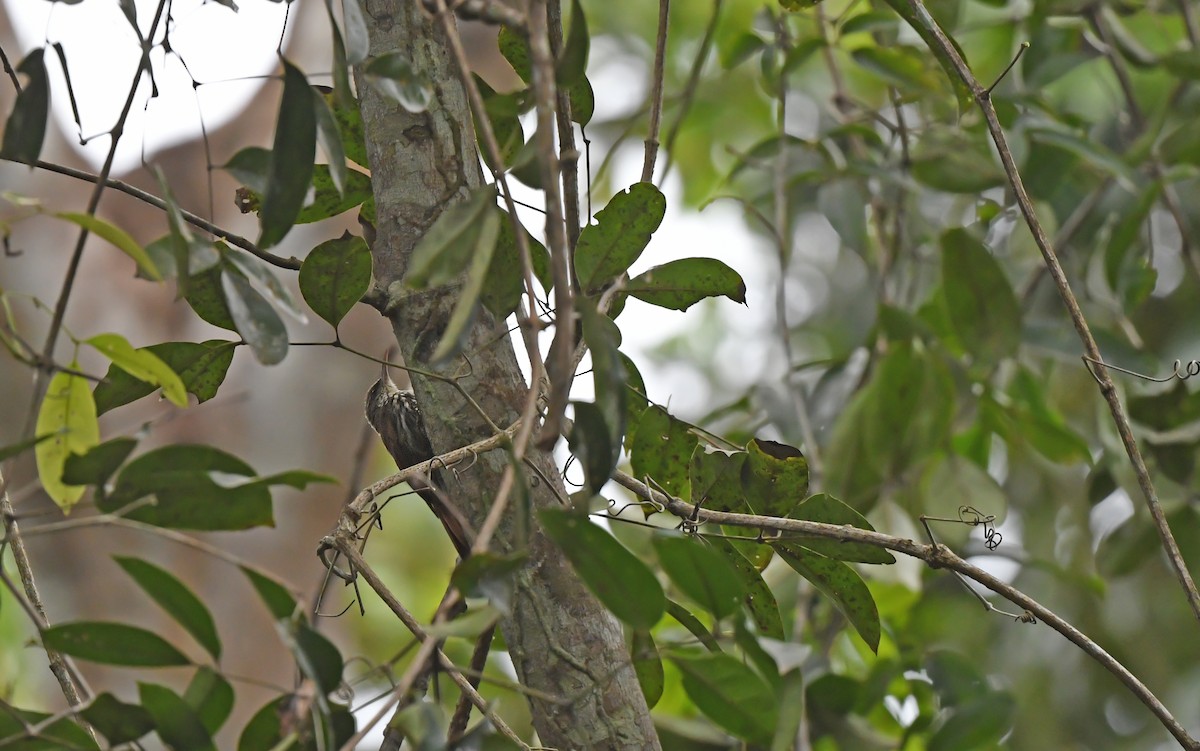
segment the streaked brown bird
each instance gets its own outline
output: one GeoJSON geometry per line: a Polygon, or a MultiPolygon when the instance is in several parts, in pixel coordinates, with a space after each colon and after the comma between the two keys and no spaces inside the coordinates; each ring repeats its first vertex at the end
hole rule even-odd
{"type": "MultiPolygon", "coordinates": [[[[391,379],[384,364],[380,377],[367,392],[365,410],[368,422],[378,434],[399,469],[404,469],[432,459],[434,454],[415,395],[412,391],[400,389],[391,379]]],[[[460,557],[465,559],[469,556],[471,547],[462,523],[453,510],[449,508],[434,488],[443,487],[440,470],[434,469],[428,474],[433,487],[416,478],[409,479],[409,484],[422,498],[442,524],[460,557]]]]}

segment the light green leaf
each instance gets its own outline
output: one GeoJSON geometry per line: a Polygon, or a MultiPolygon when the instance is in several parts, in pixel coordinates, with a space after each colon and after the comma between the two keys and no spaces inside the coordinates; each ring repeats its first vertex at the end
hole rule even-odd
{"type": "Polygon", "coordinates": [[[128,233],[109,223],[92,215],[70,212],[55,212],[53,216],[73,223],[104,239],[122,251],[134,261],[144,276],[159,282],[163,277],[156,265],[146,252],[128,233]]]}
{"type": "Polygon", "coordinates": [[[963,345],[979,362],[990,365],[1015,354],[1020,342],[1021,309],[1011,284],[999,264],[985,246],[965,229],[957,228],[945,233],[941,238],[943,289],[949,322],[963,345]]]}
{"type": "Polygon", "coordinates": [[[134,349],[126,339],[118,334],[111,333],[97,335],[84,341],[106,356],[116,365],[126,372],[138,379],[162,388],[164,396],[175,405],[181,407],[187,407],[187,392],[180,376],[163,361],[147,349],[134,349]]]}
{"type": "MultiPolygon", "coordinates": [[[[60,371],[50,381],[36,420],[36,436],[52,436],[36,445],[35,452],[39,478],[48,496],[67,513],[82,496],[86,487],[67,485],[62,480],[67,456],[73,453],[83,454],[99,443],[99,430],[95,404],[86,379],[60,371]]],[[[77,362],[71,362],[70,369],[77,370],[79,366],[77,362]]]]}

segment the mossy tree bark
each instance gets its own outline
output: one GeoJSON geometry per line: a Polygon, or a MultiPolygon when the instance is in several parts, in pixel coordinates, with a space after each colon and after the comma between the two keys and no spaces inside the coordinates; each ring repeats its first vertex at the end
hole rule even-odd
{"type": "MultiPolygon", "coordinates": [[[[376,237],[372,248],[375,278],[369,300],[389,318],[406,363],[423,369],[442,335],[457,297],[456,286],[416,292],[400,285],[415,244],[447,206],[466,197],[482,180],[466,98],[442,33],[414,0],[370,0],[366,3],[372,55],[401,51],[433,82],[434,98],[427,112],[412,114],[363,85],[359,89],[377,210],[376,237]]],[[[519,575],[511,614],[500,625],[520,680],[529,687],[564,700],[562,704],[530,698],[534,725],[544,746],[563,749],[656,749],[659,745],[624,642],[621,627],[580,582],[560,552],[535,527],[528,541],[528,564],[519,575]]],[[[460,382],[497,425],[507,426],[516,419],[528,392],[504,323],[481,311],[473,324],[465,351],[470,355],[471,375],[460,382]]],[[[435,451],[445,451],[490,435],[491,428],[454,388],[443,382],[414,376],[415,389],[435,451]]],[[[484,455],[466,471],[442,473],[451,485],[448,495],[478,529],[487,513],[509,458],[500,450],[484,455]]],[[[557,506],[566,495],[562,479],[550,456],[530,455],[538,471],[525,471],[532,480],[529,491],[533,508],[557,506]]],[[[504,553],[517,549],[518,531],[510,513],[490,545],[493,552],[504,553]]],[[[448,366],[461,371],[462,362],[448,366]]]]}

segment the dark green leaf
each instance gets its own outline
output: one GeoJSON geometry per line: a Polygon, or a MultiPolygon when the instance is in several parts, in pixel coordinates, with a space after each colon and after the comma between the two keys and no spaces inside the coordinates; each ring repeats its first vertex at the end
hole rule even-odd
{"type": "Polygon", "coordinates": [[[809,484],[809,473],[808,462],[799,450],[786,444],[762,439],[753,439],[747,446],[747,457],[743,465],[741,479],[746,501],[756,515],[787,517],[808,494],[809,484]]]}
{"type": "Polygon", "coordinates": [[[686,629],[711,652],[722,652],[721,647],[714,637],[696,617],[682,605],[672,600],[666,599],[666,612],[686,629]]]}
{"type": "MultiPolygon", "coordinates": [[[[919,14],[913,5],[905,0],[886,0],[887,4],[916,31],[933,54],[942,68],[956,96],[960,115],[966,110],[973,100],[970,90],[965,82],[958,75],[951,56],[942,49],[935,33],[933,18],[926,12],[919,14]]],[[[951,42],[962,59],[967,59],[952,37],[951,42]]],[[[924,11],[924,6],[915,6],[924,11]]]]}
{"type": "Polygon", "coordinates": [[[277,620],[287,620],[299,612],[297,601],[291,592],[282,584],[253,569],[246,567],[242,567],[242,571],[250,580],[252,585],[270,612],[273,618],[277,620]]]}
{"type": "Polygon", "coordinates": [[[0,149],[0,156],[33,166],[38,161],[44,140],[48,117],[50,97],[49,84],[44,58],[44,48],[38,48],[31,51],[17,67],[17,72],[27,75],[27,80],[19,94],[6,124],[0,149]]]}
{"type": "Polygon", "coordinates": [[[635,629],[632,635],[631,656],[635,672],[649,708],[653,708],[657,704],[663,693],[665,678],[661,658],[651,634],[647,630],[635,629]]]}
{"type": "Polygon", "coordinates": [[[317,130],[311,89],[303,73],[284,59],[284,89],[278,114],[266,188],[264,193],[261,214],[262,232],[257,244],[262,248],[268,248],[278,243],[292,227],[304,203],[312,178],[316,150],[317,130]]]}
{"type": "Polygon", "coordinates": [[[606,607],[618,618],[636,628],[649,629],[661,618],[665,605],[665,598],[661,587],[651,571],[636,557],[607,532],[590,522],[589,518],[559,509],[544,509],[539,511],[538,516],[547,535],[559,546],[583,581],[606,607]]]}
{"type": "Polygon", "coordinates": [[[316,681],[318,688],[324,695],[337,690],[341,682],[343,660],[339,651],[326,637],[303,623],[298,623],[294,635],[294,655],[302,673],[316,681]]]}
{"type": "Polygon", "coordinates": [[[756,625],[760,636],[781,640],[786,638],[779,609],[775,596],[764,580],[755,565],[739,551],[729,539],[714,536],[706,539],[726,560],[740,576],[743,595],[742,602],[756,625]]]}
{"type": "Polygon", "coordinates": [[[234,690],[228,680],[208,667],[199,667],[184,693],[184,700],[197,714],[208,733],[215,735],[229,717],[233,709],[235,698],[234,690]]]}
{"type": "Polygon", "coordinates": [[[596,223],[583,228],[576,248],[575,268],[583,290],[590,293],[599,290],[603,285],[624,272],[636,261],[648,244],[653,233],[659,226],[665,213],[666,203],[663,194],[651,183],[637,183],[624,192],[617,193],[595,217],[596,223]]]}
{"type": "Polygon", "coordinates": [[[190,276],[184,297],[195,313],[203,320],[215,326],[232,331],[238,331],[226,299],[222,281],[223,271],[219,265],[201,274],[190,276]]]}
{"type": "Polygon", "coordinates": [[[411,113],[420,113],[425,111],[433,97],[433,86],[425,75],[415,70],[408,58],[402,54],[394,52],[374,58],[363,70],[366,81],[384,96],[396,102],[411,113]]]}
{"type": "Polygon", "coordinates": [[[571,120],[584,128],[589,123],[594,113],[595,100],[593,88],[586,76],[581,76],[568,90],[568,98],[571,109],[571,120]]]}
{"type": "Polygon", "coordinates": [[[355,65],[366,59],[369,52],[368,28],[361,0],[343,0],[344,33],[347,63],[355,65]]]}
{"type": "Polygon", "coordinates": [[[1194,49],[1178,50],[1161,56],[1157,62],[1177,77],[1193,80],[1200,80],[1200,50],[1194,49]]]}
{"type": "Polygon", "coordinates": [[[480,305],[480,296],[488,276],[488,269],[496,246],[501,218],[496,211],[488,211],[483,214],[480,224],[474,234],[474,240],[463,286],[459,289],[455,306],[437,347],[428,361],[432,364],[439,364],[458,354],[466,345],[471,323],[480,305]]]}
{"type": "Polygon", "coordinates": [[[734,569],[720,553],[697,540],[683,537],[657,535],[652,540],[662,567],[676,587],[690,598],[704,607],[718,619],[728,616],[736,610],[744,595],[742,580],[734,569]]]}
{"type": "MultiPolygon", "coordinates": [[[[312,93],[314,116],[317,132],[317,140],[327,159],[328,174],[337,192],[344,193],[347,186],[347,166],[341,136],[328,101],[317,88],[310,87],[312,93]]],[[[348,0],[343,7],[354,5],[354,0],[348,0]]]]}
{"type": "Polygon", "coordinates": [[[261,364],[271,365],[281,362],[287,354],[289,345],[287,330],[275,309],[250,283],[241,273],[229,267],[221,275],[222,289],[228,310],[238,332],[249,346],[261,364]]]}
{"type": "Polygon", "coordinates": [[[341,238],[327,241],[313,248],[305,259],[299,273],[299,287],[305,300],[315,313],[336,329],[343,318],[365,293],[370,283],[372,262],[370,252],[362,238],[350,235],[347,231],[341,238]]]}
{"type": "Polygon", "coordinates": [[[467,201],[455,203],[444,211],[420,240],[414,250],[410,265],[404,280],[410,287],[417,288],[435,287],[446,284],[458,277],[471,262],[472,254],[476,248],[480,224],[486,212],[495,205],[496,192],[494,186],[486,185],[473,192],[467,201]]]}
{"type": "Polygon", "coordinates": [[[251,146],[242,149],[235,154],[222,168],[229,172],[239,183],[248,188],[261,198],[267,192],[271,173],[271,151],[264,148],[251,146]]]}
{"type": "MultiPolygon", "coordinates": [[[[195,395],[201,404],[215,396],[230,366],[237,343],[223,340],[209,340],[201,343],[185,342],[168,342],[149,346],[144,349],[159,358],[178,374],[187,391],[195,395]]],[[[104,380],[96,386],[93,395],[96,401],[98,414],[102,414],[112,409],[148,395],[156,389],[154,385],[135,378],[116,366],[111,366],[104,380]]]]}
{"type": "Polygon", "coordinates": [[[219,661],[221,654],[221,645],[211,613],[201,600],[184,584],[168,571],[141,559],[114,555],[114,560],[130,575],[147,594],[193,636],[215,660],[219,661]]]}
{"type": "Polygon", "coordinates": [[[937,84],[924,64],[922,56],[915,48],[903,46],[885,47],[866,46],[853,50],[851,56],[860,66],[877,74],[889,83],[904,89],[933,90],[937,84]]]}
{"type": "Polygon", "coordinates": [[[699,445],[694,448],[689,468],[689,476],[692,502],[708,510],[739,513],[753,513],[747,501],[741,479],[743,466],[748,455],[744,452],[730,454],[720,451],[709,451],[703,446],[699,445]]]}
{"type": "MultiPolygon", "coordinates": [[[[280,717],[292,708],[292,704],[303,699],[290,695],[285,695],[272,700],[258,711],[247,724],[239,738],[237,747],[238,751],[263,751],[267,749],[276,749],[283,740],[280,725],[280,717]]],[[[310,736],[307,742],[298,747],[299,751],[317,751],[323,748],[340,748],[354,735],[356,722],[353,715],[344,705],[330,704],[328,714],[323,714],[321,718],[328,731],[324,739],[325,745],[320,745],[310,736]]],[[[294,739],[290,739],[288,749],[297,749],[294,739]]]]}
{"type": "Polygon", "coordinates": [[[943,706],[954,707],[987,696],[991,693],[987,679],[974,661],[959,653],[948,650],[935,650],[925,656],[925,669],[929,676],[943,706]]]}
{"type": "Polygon", "coordinates": [[[508,27],[502,27],[498,36],[498,44],[500,52],[509,63],[520,78],[527,84],[531,82],[531,66],[527,41],[520,35],[508,27]]]}
{"type": "Polygon", "coordinates": [[[608,430],[610,455],[605,459],[610,462],[609,475],[619,459],[622,442],[625,435],[627,397],[624,368],[618,348],[621,340],[620,330],[612,320],[601,313],[587,300],[580,300],[575,304],[582,323],[582,335],[591,353],[595,403],[608,430]]]}
{"type": "Polygon", "coordinates": [[[123,703],[107,692],[94,698],[87,707],[80,711],[80,715],[113,746],[119,745],[139,739],[154,729],[154,720],[142,706],[123,703]]]}
{"type": "Polygon", "coordinates": [[[738,303],[746,304],[746,287],[740,276],[720,260],[708,258],[689,258],[670,262],[654,268],[630,280],[624,290],[632,296],[650,304],[681,311],[707,297],[724,296],[738,303]]]}
{"type": "Polygon", "coordinates": [[[1137,183],[1135,173],[1120,157],[1098,141],[1064,129],[1036,127],[1028,129],[1028,137],[1035,143],[1051,145],[1077,157],[1085,164],[1091,167],[1098,173],[1115,177],[1124,185],[1131,186],[1137,183]]]}
{"type": "Polygon", "coordinates": [[[669,492],[679,497],[688,497],[688,491],[691,456],[699,441],[686,424],[673,418],[661,407],[651,406],[641,415],[630,447],[631,461],[634,475],[640,477],[650,476],[669,492]]]}
{"type": "MultiPolygon", "coordinates": [[[[789,514],[790,518],[842,526],[849,526],[874,532],[873,526],[858,512],[834,497],[821,493],[808,498],[789,514]]],[[[869,544],[823,538],[801,538],[797,544],[833,559],[873,564],[887,564],[896,563],[893,555],[885,549],[869,544]]]]}
{"type": "MultiPolygon", "coordinates": [[[[489,266],[487,280],[481,293],[481,301],[496,318],[501,320],[517,310],[525,290],[523,267],[512,222],[507,214],[501,212],[502,216],[497,244],[489,266]]],[[[531,256],[531,263],[534,277],[548,292],[552,287],[549,271],[549,257],[546,248],[522,226],[520,230],[525,236],[531,256]]]]}
{"type": "Polygon", "coordinates": [[[999,264],[985,246],[964,229],[952,229],[941,237],[943,290],[950,322],[963,345],[982,363],[992,364],[1015,354],[1020,341],[1021,310],[1012,287],[999,264]]]}
{"type": "Polygon", "coordinates": [[[570,27],[566,38],[561,57],[556,66],[556,76],[558,85],[563,88],[569,88],[576,84],[585,74],[589,51],[590,39],[585,15],[579,0],[572,0],[572,10],[570,20],[570,27]]]}
{"type": "Polygon", "coordinates": [[[612,446],[611,438],[603,411],[595,403],[575,401],[571,403],[574,411],[574,419],[569,438],[569,446],[571,451],[584,467],[584,486],[591,494],[598,494],[611,477],[620,455],[620,448],[612,446]]]}
{"type": "Polygon", "coordinates": [[[15,738],[12,742],[4,744],[3,748],[19,751],[62,751],[67,748],[73,751],[89,751],[100,748],[89,734],[72,718],[68,716],[52,722],[40,730],[36,739],[26,736],[28,726],[35,726],[49,719],[51,715],[41,712],[19,709],[0,699],[0,739],[15,738]]]}
{"type": "Polygon", "coordinates": [[[756,743],[768,743],[774,733],[778,720],[776,700],[769,686],[748,667],[735,657],[722,653],[697,654],[685,653],[673,653],[668,656],[683,675],[683,686],[688,696],[704,714],[718,725],[737,736],[756,743]]]}
{"type": "Polygon", "coordinates": [[[847,618],[872,651],[877,651],[881,634],[879,616],[875,603],[866,585],[858,574],[845,564],[808,551],[803,548],[779,544],[773,546],[778,554],[794,569],[824,594],[832,599],[835,605],[847,618]]]}
{"type": "Polygon", "coordinates": [[[937,731],[930,737],[927,747],[928,751],[970,751],[993,748],[1011,730],[1016,707],[1012,696],[1006,692],[990,692],[986,695],[976,698],[956,708],[937,731]]]}
{"type": "Polygon", "coordinates": [[[1161,193],[1163,185],[1158,180],[1141,191],[1136,200],[1113,229],[1104,252],[1105,279],[1113,291],[1119,293],[1123,292],[1127,284],[1130,273],[1136,266],[1138,259],[1129,258],[1128,251],[1138,238],[1139,233],[1146,222],[1161,193]]]}
{"type": "Polygon", "coordinates": [[[191,661],[178,650],[155,633],[136,627],[120,623],[87,621],[79,621],[50,627],[42,632],[42,641],[45,647],[85,660],[98,663],[131,667],[159,667],[189,665],[191,661]]]}
{"type": "Polygon", "coordinates": [[[917,181],[936,190],[952,193],[976,194],[1002,183],[1005,177],[980,135],[973,133],[935,131],[922,139],[913,151],[912,174],[917,181]]]}
{"type": "Polygon", "coordinates": [[[393,733],[398,732],[405,740],[404,747],[413,751],[447,751],[446,720],[441,707],[430,702],[417,702],[399,710],[389,722],[388,730],[393,733]]]}
{"type": "Polygon", "coordinates": [[[312,175],[313,201],[301,209],[294,220],[296,224],[312,223],[336,216],[355,207],[359,206],[372,197],[372,184],[369,176],[356,170],[346,170],[345,189],[339,193],[328,165],[315,164],[312,175]]]}
{"type": "Polygon", "coordinates": [[[343,150],[347,158],[353,162],[365,168],[369,167],[365,143],[365,139],[361,117],[357,102],[351,98],[348,102],[342,103],[335,98],[332,104],[333,115],[338,125],[342,140],[343,150]]]}
{"type": "Polygon", "coordinates": [[[332,476],[305,470],[289,470],[257,478],[248,482],[240,483],[238,487],[285,485],[302,491],[310,484],[316,483],[323,484],[338,484],[338,480],[332,476]]]}
{"type": "Polygon", "coordinates": [[[510,614],[512,595],[515,587],[514,576],[524,566],[528,556],[524,553],[515,553],[503,556],[493,553],[485,552],[473,555],[458,564],[451,577],[451,583],[467,597],[486,597],[493,606],[504,615],[510,614]]]}
{"type": "Polygon", "coordinates": [[[193,709],[185,700],[167,687],[146,683],[138,683],[139,695],[142,705],[154,720],[156,733],[169,748],[193,751],[216,751],[210,734],[199,717],[193,709]]]}
{"type": "Polygon", "coordinates": [[[126,505],[150,495],[156,496],[156,504],[127,511],[126,517],[158,526],[200,530],[233,530],[274,524],[270,496],[267,487],[248,481],[236,486],[229,476],[253,478],[254,470],[237,458],[210,446],[184,444],[167,446],[140,456],[123,468],[111,493],[97,503],[101,511],[112,513],[126,505]]]}

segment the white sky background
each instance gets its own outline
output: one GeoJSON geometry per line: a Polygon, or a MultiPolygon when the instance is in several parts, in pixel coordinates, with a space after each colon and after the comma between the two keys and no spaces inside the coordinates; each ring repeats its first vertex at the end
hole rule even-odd
{"type": "MultiPolygon", "coordinates": [[[[201,119],[211,131],[239,113],[260,88],[257,78],[278,71],[276,51],[286,5],[266,0],[240,0],[238,13],[211,1],[175,0],[170,41],[202,86],[194,90],[177,57],[153,52],[159,96],[151,100],[149,82],[143,78],[113,165],[116,172],[136,168],[144,157],[152,163],[155,152],[199,136],[201,119]]],[[[20,46],[9,53],[14,65],[30,49],[59,41],[65,49],[87,146],[79,148],[66,88],[56,56],[47,48],[46,58],[52,85],[52,122],[94,167],[101,165],[111,142],[104,134],[117,118],[138,59],[138,42],[115,0],[91,0],[77,4],[5,0],[20,46]]],[[[700,304],[720,306],[738,338],[739,361],[722,371],[749,384],[761,377],[771,339],[775,270],[764,268],[760,242],[747,231],[739,208],[728,202],[712,204],[702,215],[682,209],[677,171],[662,187],[667,198],[667,216],[633,273],[679,258],[697,256],[718,257],[742,274],[749,289],[749,310],[725,299],[700,304]]],[[[686,364],[654,368],[642,354],[687,327],[698,309],[679,313],[630,300],[619,322],[625,341],[623,348],[639,365],[651,396],[686,414],[705,411],[719,401],[686,364]]],[[[629,85],[646,77],[642,63],[623,56],[614,45],[594,39],[589,74],[597,94],[595,122],[622,115],[641,105],[645,87],[629,85]]],[[[612,166],[612,185],[627,185],[639,180],[642,156],[639,142],[625,147],[612,166]]],[[[148,28],[157,4],[156,0],[135,0],[140,27],[148,28]]],[[[594,168],[603,160],[605,144],[594,142],[592,156],[594,168]]],[[[590,377],[580,378],[580,398],[591,395],[590,377]]],[[[540,216],[524,217],[532,232],[539,233],[540,216]]],[[[529,191],[517,197],[539,203],[540,197],[529,191]]],[[[659,173],[666,155],[660,153],[659,173]]]]}

